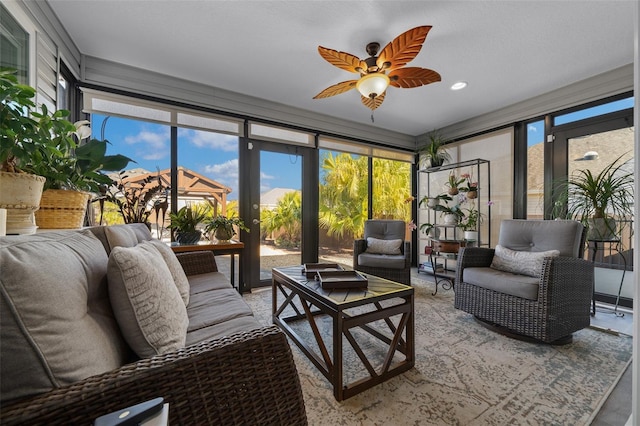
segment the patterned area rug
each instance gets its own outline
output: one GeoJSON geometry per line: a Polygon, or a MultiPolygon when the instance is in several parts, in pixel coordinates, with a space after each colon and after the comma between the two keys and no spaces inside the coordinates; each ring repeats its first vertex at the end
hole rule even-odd
{"type": "MultiPolygon", "coordinates": [[[[547,424],[588,425],[631,360],[632,338],[625,336],[617,336],[591,329],[584,329],[574,334],[573,343],[563,346],[553,346],[518,341],[498,334],[480,325],[469,315],[453,308],[453,291],[440,291],[433,297],[434,283],[414,276],[416,327],[416,363],[413,369],[342,402],[336,401],[329,383],[295,344],[291,344],[301,381],[310,425],[464,425],[547,424]]],[[[271,290],[262,289],[244,296],[260,321],[265,324],[271,324],[271,290]]],[[[385,350],[366,334],[357,337],[364,340],[365,351],[372,359],[381,360],[385,350]]],[[[345,371],[349,377],[360,377],[354,353],[345,353],[345,371]]],[[[329,320],[319,319],[319,329],[331,331],[329,320]]],[[[311,337],[308,325],[301,323],[299,333],[311,337]]]]}

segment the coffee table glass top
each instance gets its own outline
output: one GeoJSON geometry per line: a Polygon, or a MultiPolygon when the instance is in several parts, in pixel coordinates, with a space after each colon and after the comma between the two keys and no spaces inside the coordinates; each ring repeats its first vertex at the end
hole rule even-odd
{"type": "Polygon", "coordinates": [[[396,296],[401,297],[413,293],[413,288],[409,286],[372,275],[360,272],[358,272],[368,279],[368,288],[338,289],[323,289],[320,282],[305,276],[302,271],[302,265],[289,267],[276,268],[272,269],[275,274],[282,275],[296,282],[300,290],[307,292],[323,299],[330,304],[341,305],[347,305],[353,303],[361,304],[364,301],[373,303],[378,298],[385,299],[396,296]]]}

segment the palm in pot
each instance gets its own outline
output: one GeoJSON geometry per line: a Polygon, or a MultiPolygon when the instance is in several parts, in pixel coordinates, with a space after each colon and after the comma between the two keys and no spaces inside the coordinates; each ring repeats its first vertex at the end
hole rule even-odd
{"type": "Polygon", "coordinates": [[[556,203],[553,213],[555,217],[562,217],[579,221],[588,228],[588,240],[612,240],[619,239],[626,224],[625,219],[632,217],[634,196],[633,187],[634,179],[631,166],[626,163],[621,163],[622,155],[597,174],[587,169],[577,171],[564,182],[558,183],[561,202],[556,203]],[[566,211],[564,205],[562,201],[566,201],[566,211]]]}

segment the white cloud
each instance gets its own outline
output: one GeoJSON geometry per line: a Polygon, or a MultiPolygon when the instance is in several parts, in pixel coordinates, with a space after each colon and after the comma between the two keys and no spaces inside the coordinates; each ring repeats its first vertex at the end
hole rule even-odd
{"type": "Polygon", "coordinates": [[[538,131],[537,127],[533,125],[529,125],[528,127],[528,131],[532,132],[536,132],[538,131]]]}
{"type": "Polygon", "coordinates": [[[238,186],[239,172],[238,159],[233,159],[224,163],[218,164],[208,165],[203,168],[203,172],[208,176],[214,180],[232,188],[232,192],[238,193],[238,186]]]}
{"type": "Polygon", "coordinates": [[[189,130],[180,135],[188,140],[192,144],[200,148],[207,148],[229,152],[236,152],[238,149],[238,137],[236,136],[210,132],[193,130],[189,130]]]}
{"type": "Polygon", "coordinates": [[[275,177],[271,175],[269,175],[263,172],[261,172],[260,175],[261,180],[271,180],[275,179],[275,177]]]}
{"type": "Polygon", "coordinates": [[[136,146],[136,151],[135,156],[147,160],[158,160],[169,157],[170,153],[170,134],[168,129],[160,132],[153,132],[145,130],[141,130],[138,134],[124,137],[124,141],[126,144],[136,146]]]}
{"type": "Polygon", "coordinates": [[[151,149],[166,149],[169,145],[170,137],[169,133],[164,131],[159,133],[142,130],[138,134],[131,136],[126,136],[124,140],[126,144],[135,145],[141,144],[151,149]]]}

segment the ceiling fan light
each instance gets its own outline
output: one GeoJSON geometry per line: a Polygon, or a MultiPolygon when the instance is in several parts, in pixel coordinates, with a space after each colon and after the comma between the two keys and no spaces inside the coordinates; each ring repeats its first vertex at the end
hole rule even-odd
{"type": "Polygon", "coordinates": [[[373,94],[375,96],[382,94],[386,90],[390,83],[390,79],[386,74],[382,73],[372,73],[364,75],[360,78],[356,84],[357,89],[364,97],[371,98],[373,94]]]}

